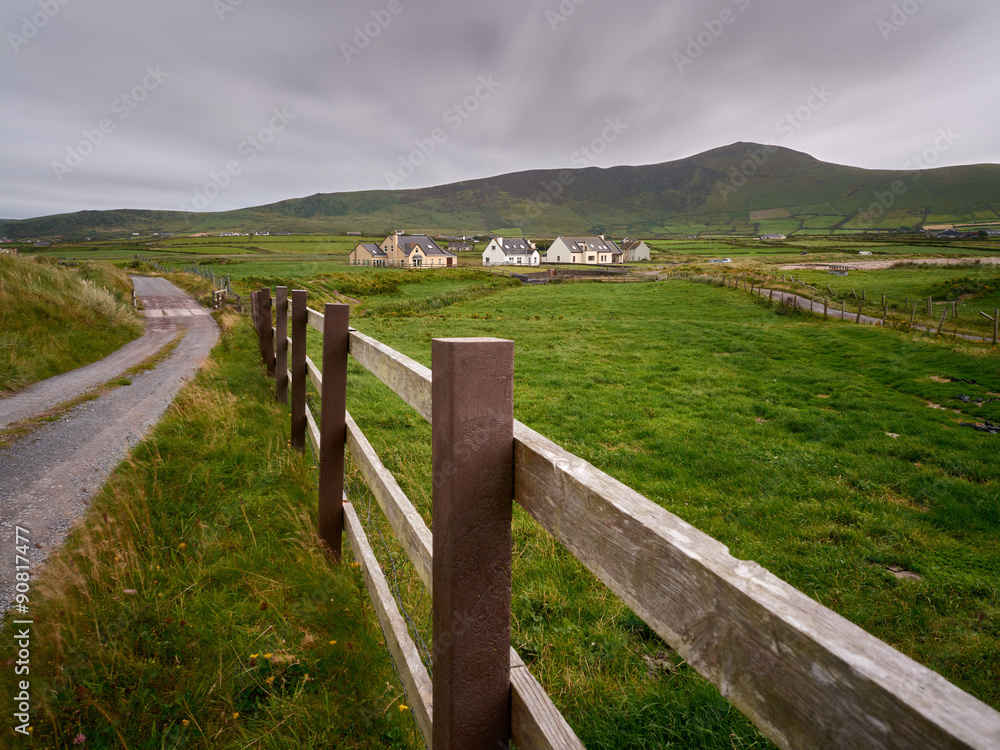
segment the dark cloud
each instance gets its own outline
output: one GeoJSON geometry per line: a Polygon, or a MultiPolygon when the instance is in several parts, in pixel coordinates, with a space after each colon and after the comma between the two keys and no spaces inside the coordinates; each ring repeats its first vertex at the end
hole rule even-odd
{"type": "Polygon", "coordinates": [[[667,4],[645,0],[615,4],[593,0],[557,0],[472,3],[449,0],[370,0],[358,4],[266,3],[260,0],[177,0],[168,4],[127,3],[123,0],[8,0],[0,11],[0,91],[3,179],[0,188],[0,217],[15,218],[75,210],[124,207],[174,209],[191,202],[205,185],[225,183],[207,208],[221,210],[321,192],[425,186],[533,168],[657,163],[741,140],[771,141],[835,162],[873,168],[901,168],[913,155],[937,148],[938,165],[1000,161],[1000,110],[992,77],[1000,52],[987,31],[1000,19],[1000,6],[980,0],[846,0],[840,3],[746,0],[667,4]]]}

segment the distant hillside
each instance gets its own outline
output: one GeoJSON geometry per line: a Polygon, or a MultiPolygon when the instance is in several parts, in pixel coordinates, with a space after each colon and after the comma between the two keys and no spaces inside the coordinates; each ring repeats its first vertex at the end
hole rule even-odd
{"type": "Polygon", "coordinates": [[[739,143],[680,160],[650,166],[527,171],[424,189],[324,194],[229,212],[191,214],[140,210],[92,211],[0,223],[0,233],[15,239],[54,237],[73,239],[157,232],[197,232],[230,229],[336,233],[351,231],[380,234],[395,228],[433,233],[554,235],[562,233],[602,233],[650,236],[706,231],[748,234],[770,231],[810,234],[917,227],[925,223],[1000,222],[1000,165],[976,165],[910,172],[859,169],[822,162],[808,155],[785,148],[739,143]]]}

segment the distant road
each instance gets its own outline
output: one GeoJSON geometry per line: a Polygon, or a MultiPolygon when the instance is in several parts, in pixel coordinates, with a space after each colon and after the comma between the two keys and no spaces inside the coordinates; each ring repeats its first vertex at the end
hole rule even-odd
{"type": "Polygon", "coordinates": [[[1000,256],[981,256],[969,258],[927,258],[876,260],[854,260],[842,262],[823,262],[811,263],[805,262],[790,264],[784,264],[777,267],[782,270],[827,270],[831,268],[848,268],[854,270],[884,270],[900,264],[926,265],[937,266],[960,265],[978,262],[982,264],[1000,265],[1000,256]]]}
{"type": "MultiPolygon", "coordinates": [[[[101,362],[56,377],[0,400],[0,427],[13,421],[30,418],[117,376],[160,350],[180,332],[186,333],[174,351],[153,370],[134,376],[130,386],[118,387],[96,400],[79,405],[56,422],[46,424],[0,452],[0,554],[6,560],[15,560],[15,525],[29,531],[31,568],[37,574],[44,559],[62,544],[76,520],[86,512],[93,497],[127,453],[157,423],[186,380],[194,375],[218,340],[218,327],[208,311],[199,307],[195,300],[166,280],[158,278],[132,277],[137,295],[143,302],[148,320],[146,335],[101,362]]],[[[14,589],[14,564],[0,566],[0,607],[6,608],[12,600],[14,589]]]]}

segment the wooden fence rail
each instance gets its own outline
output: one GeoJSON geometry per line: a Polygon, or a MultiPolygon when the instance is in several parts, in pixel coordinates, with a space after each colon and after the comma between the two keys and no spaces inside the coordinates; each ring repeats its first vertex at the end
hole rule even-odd
{"type": "MultiPolygon", "coordinates": [[[[504,368],[513,343],[493,340],[434,340],[433,371],[347,326],[346,306],[327,305],[324,313],[305,309],[305,292],[295,291],[292,306],[291,373],[293,443],[305,424],[316,455],[323,456],[329,442],[350,450],[369,487],[433,599],[435,681],[432,686],[349,501],[343,503],[341,523],[358,560],[419,727],[432,748],[494,748],[512,739],[518,748],[582,748],[582,744],[513,650],[500,658],[497,644],[509,637],[510,559],[504,581],[503,548],[510,545],[509,499],[502,477],[509,473],[513,498],[773,741],[782,748],[1000,748],[1000,714],[755,564],[732,557],[726,547],[616,480],[512,418],[512,405],[486,406],[473,394],[454,389],[454,372],[481,360],[486,351],[494,362],[477,377],[495,376],[494,392],[512,389],[512,372],[504,368]],[[305,323],[329,336],[334,317],[348,352],[431,424],[434,431],[434,536],[337,397],[321,400],[320,430],[305,406],[306,373],[324,396],[326,381],[346,379],[346,356],[341,352],[320,370],[305,355],[305,323]],[[501,572],[499,579],[483,578],[461,546],[462,536],[482,543],[478,525],[502,542],[485,564],[501,572]],[[483,514],[473,528],[449,527],[448,495],[478,498],[483,514]],[[484,581],[503,612],[472,611],[463,591],[484,581]],[[485,673],[467,681],[460,671],[467,653],[487,654],[485,673]],[[459,426],[472,418],[501,436],[483,445],[459,426]],[[471,639],[469,621],[507,623],[508,630],[487,624],[485,642],[471,639]],[[464,481],[476,473],[493,481],[475,480],[460,491],[450,484],[456,476],[464,481]],[[504,453],[504,428],[497,426],[510,419],[513,452],[504,453]],[[454,580],[456,566],[473,578],[454,580]],[[326,414],[328,409],[344,413],[342,422],[326,414]],[[438,671],[449,663],[455,680],[438,671]],[[461,653],[447,652],[459,642],[461,653]]],[[[282,347],[269,313],[270,290],[260,290],[252,306],[266,365],[282,347]]]]}

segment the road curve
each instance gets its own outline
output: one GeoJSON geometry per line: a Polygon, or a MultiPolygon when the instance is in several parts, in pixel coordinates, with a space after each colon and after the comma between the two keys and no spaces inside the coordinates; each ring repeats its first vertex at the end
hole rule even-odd
{"type": "Polygon", "coordinates": [[[0,423],[14,413],[14,420],[28,418],[116,376],[156,352],[180,332],[185,333],[175,350],[153,370],[134,376],[131,385],[118,388],[65,414],[58,422],[49,423],[0,451],[0,560],[0,609],[6,609],[13,599],[15,580],[15,526],[27,531],[31,573],[36,574],[47,555],[63,543],[74,522],[86,511],[93,497],[129,450],[157,423],[184,383],[199,369],[218,339],[218,327],[208,311],[200,308],[195,300],[166,280],[158,278],[132,277],[137,296],[143,301],[150,339],[140,346],[129,345],[102,362],[53,378],[0,401],[0,423]]]}

